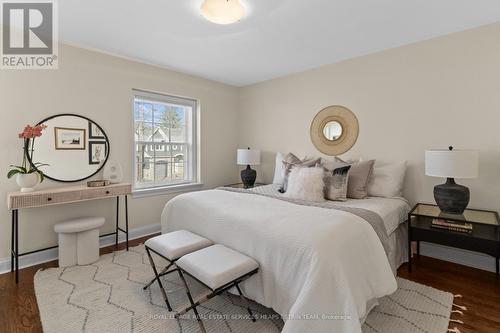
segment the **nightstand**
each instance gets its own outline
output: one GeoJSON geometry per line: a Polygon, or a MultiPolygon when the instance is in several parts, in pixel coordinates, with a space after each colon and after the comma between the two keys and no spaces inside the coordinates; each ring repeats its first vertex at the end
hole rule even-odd
{"type": "MultiPolygon", "coordinates": [[[[245,188],[243,184],[244,183],[235,183],[233,184],[225,185],[225,187],[240,188],[245,188]]],[[[258,183],[256,182],[253,187],[249,187],[251,188],[256,187],[267,185],[269,184],[262,183],[258,183]]]]}
{"type": "Polygon", "coordinates": [[[494,256],[497,278],[499,275],[500,241],[500,221],[499,214],[495,211],[491,211],[471,209],[466,209],[462,215],[442,213],[440,209],[435,205],[418,203],[411,211],[408,216],[408,232],[408,246],[410,255],[408,265],[411,273],[411,241],[417,241],[417,255],[420,251],[420,241],[443,245],[482,253],[494,256]],[[472,226],[472,232],[468,233],[437,228],[431,224],[434,219],[439,219],[453,222],[470,223],[472,226]]]}

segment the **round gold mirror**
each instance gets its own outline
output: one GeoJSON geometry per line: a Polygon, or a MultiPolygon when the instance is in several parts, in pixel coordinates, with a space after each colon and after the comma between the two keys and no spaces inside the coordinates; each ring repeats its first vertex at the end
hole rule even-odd
{"type": "Polygon", "coordinates": [[[316,148],[321,152],[328,155],[339,155],[349,150],[355,143],[358,137],[359,127],[358,121],[354,113],[345,107],[341,106],[329,106],[320,111],[314,118],[311,124],[310,133],[311,139],[316,148]]]}
{"type": "Polygon", "coordinates": [[[341,137],[343,129],[342,130],[342,125],[337,121],[330,121],[324,126],[323,130],[323,134],[327,140],[331,141],[335,141],[339,139],[341,137]]]}

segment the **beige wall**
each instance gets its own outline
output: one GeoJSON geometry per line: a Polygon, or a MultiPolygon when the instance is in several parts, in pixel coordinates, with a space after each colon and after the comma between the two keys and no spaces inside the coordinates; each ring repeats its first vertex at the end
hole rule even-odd
{"type": "Polygon", "coordinates": [[[259,171],[259,176],[266,181],[272,181],[275,151],[292,152],[302,155],[320,155],[311,142],[309,136],[310,123],[316,113],[325,106],[336,104],[345,105],[357,115],[360,125],[360,133],[357,144],[344,156],[378,160],[384,162],[406,160],[410,163],[405,186],[405,194],[413,202],[420,200],[432,201],[432,187],[443,180],[424,176],[424,150],[430,148],[443,148],[453,145],[457,148],[480,149],[480,178],[473,180],[458,180],[471,187],[471,206],[499,210],[500,204],[500,24],[495,24],[326,66],[240,89],[239,146],[249,146],[263,150],[263,164],[259,171]]]}
{"type": "MultiPolygon", "coordinates": [[[[58,70],[0,71],[0,155],[0,259],[9,257],[10,241],[10,216],[6,208],[6,192],[19,190],[14,180],[7,180],[5,176],[11,163],[21,163],[21,140],[17,139],[17,134],[27,124],[32,124],[48,116],[59,113],[74,113],[84,115],[101,125],[110,139],[111,159],[119,160],[123,167],[126,181],[132,181],[132,152],[131,148],[132,132],[132,89],[136,88],[195,98],[201,102],[201,177],[206,187],[218,186],[232,181],[236,178],[235,154],[237,133],[235,127],[237,119],[237,92],[236,88],[183,74],[90,51],[62,45],[60,49],[60,62],[58,70]]],[[[113,230],[111,221],[114,216],[114,200],[107,200],[102,202],[83,203],[20,211],[20,242],[22,251],[53,245],[58,241],[51,226],[58,221],[87,214],[101,214],[109,220],[102,232],[113,230]]],[[[130,200],[130,227],[134,228],[159,222],[161,211],[165,203],[171,196],[159,196],[130,200]]],[[[64,185],[48,181],[39,188],[64,185]]]]}
{"type": "MultiPolygon", "coordinates": [[[[345,105],[355,112],[360,121],[360,134],[357,144],[344,156],[370,158],[385,162],[408,160],[410,164],[404,192],[412,202],[419,200],[432,201],[432,186],[442,180],[423,176],[423,156],[425,148],[455,147],[481,150],[481,176],[476,180],[459,181],[471,187],[473,207],[500,209],[500,33],[500,24],[488,26],[362,57],[239,89],[179,73],[65,45],[60,48],[60,69],[52,71],[0,71],[0,222],[0,260],[9,256],[10,232],[10,218],[5,205],[7,192],[18,190],[15,181],[5,179],[9,163],[18,163],[21,158],[21,142],[16,136],[25,124],[36,122],[52,114],[70,112],[84,115],[96,121],[106,130],[111,142],[111,158],[119,160],[124,168],[126,180],[131,181],[131,140],[132,130],[131,89],[136,88],[198,98],[201,104],[201,167],[202,179],[207,188],[238,180],[234,158],[236,146],[260,148],[263,152],[263,164],[259,169],[259,179],[272,181],[275,151],[292,151],[301,155],[320,155],[309,140],[309,122],[321,108],[334,104],[345,105]]],[[[23,251],[56,244],[56,236],[51,229],[53,224],[66,218],[89,214],[101,214],[109,220],[114,218],[114,201],[103,201],[21,211],[20,237],[23,251]]],[[[172,196],[158,196],[130,200],[131,228],[157,223],[164,204],[172,196]]],[[[39,188],[62,185],[48,181],[39,188]]],[[[112,228],[109,222],[102,232],[109,232],[112,228]]]]}

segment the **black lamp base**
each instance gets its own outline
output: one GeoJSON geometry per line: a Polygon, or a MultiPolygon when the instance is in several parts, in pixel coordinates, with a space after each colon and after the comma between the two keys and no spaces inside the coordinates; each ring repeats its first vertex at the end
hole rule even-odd
{"type": "Polygon", "coordinates": [[[445,184],[438,185],[434,187],[434,196],[435,200],[441,211],[445,213],[456,214],[463,214],[468,205],[470,198],[470,192],[468,188],[464,186],[455,183],[454,178],[448,178],[445,184]]]}
{"type": "Polygon", "coordinates": [[[246,169],[242,170],[241,173],[241,177],[244,188],[250,188],[254,186],[256,179],[256,170],[251,169],[250,165],[247,165],[246,169]]]}

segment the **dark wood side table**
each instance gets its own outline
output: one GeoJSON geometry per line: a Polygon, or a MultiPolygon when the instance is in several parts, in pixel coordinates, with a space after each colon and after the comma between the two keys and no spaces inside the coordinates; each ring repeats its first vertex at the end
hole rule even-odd
{"type": "Polygon", "coordinates": [[[468,209],[461,215],[442,213],[440,209],[435,205],[418,203],[410,212],[408,216],[408,228],[409,270],[411,273],[411,241],[417,241],[417,255],[420,251],[420,241],[443,245],[482,253],[490,255],[495,258],[496,273],[499,277],[500,239],[500,220],[498,212],[473,209],[468,209]],[[462,222],[466,222],[472,224],[472,233],[467,233],[449,230],[439,229],[432,226],[433,219],[441,219],[449,221],[462,222]]]}

